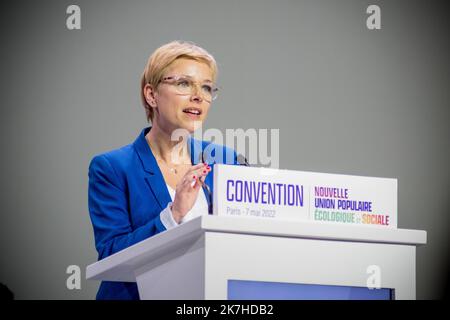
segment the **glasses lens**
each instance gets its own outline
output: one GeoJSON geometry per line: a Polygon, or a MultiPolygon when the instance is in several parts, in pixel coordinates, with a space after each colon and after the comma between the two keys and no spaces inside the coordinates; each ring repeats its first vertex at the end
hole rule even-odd
{"type": "Polygon", "coordinates": [[[218,95],[218,93],[219,89],[217,87],[213,87],[211,94],[211,100],[213,100],[217,99],[218,95]]]}
{"type": "Polygon", "coordinates": [[[183,78],[179,78],[175,83],[176,90],[181,94],[189,94],[192,92],[193,84],[189,79],[183,78]]]}
{"type": "Polygon", "coordinates": [[[179,78],[173,78],[169,77],[165,80],[174,80],[172,84],[173,84],[175,88],[177,93],[181,94],[186,95],[197,93],[201,94],[204,99],[210,102],[216,99],[218,95],[218,88],[213,85],[205,84],[201,85],[200,91],[197,91],[197,87],[194,81],[188,78],[181,77],[179,78]]]}

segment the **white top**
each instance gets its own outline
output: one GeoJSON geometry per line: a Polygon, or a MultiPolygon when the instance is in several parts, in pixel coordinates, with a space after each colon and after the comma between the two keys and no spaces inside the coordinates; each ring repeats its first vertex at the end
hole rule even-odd
{"type": "MultiPolygon", "coordinates": [[[[192,209],[184,216],[180,222],[180,224],[193,219],[199,216],[204,215],[208,215],[208,203],[205,195],[203,189],[200,189],[195,203],[192,209]]],[[[175,197],[176,191],[168,185],[166,185],[172,200],[172,202],[169,202],[167,206],[160,214],[161,221],[166,229],[171,229],[179,225],[173,218],[172,213],[170,209],[170,205],[172,204],[175,197]]]]}

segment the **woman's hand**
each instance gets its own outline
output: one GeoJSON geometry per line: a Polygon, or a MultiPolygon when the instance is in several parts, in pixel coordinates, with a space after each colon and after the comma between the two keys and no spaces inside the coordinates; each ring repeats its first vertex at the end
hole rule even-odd
{"type": "Polygon", "coordinates": [[[185,215],[191,210],[195,203],[200,189],[202,185],[200,181],[204,182],[204,180],[207,175],[212,169],[206,164],[200,163],[190,168],[178,184],[176,190],[175,198],[172,204],[171,209],[174,220],[178,223],[182,220],[185,215]]]}

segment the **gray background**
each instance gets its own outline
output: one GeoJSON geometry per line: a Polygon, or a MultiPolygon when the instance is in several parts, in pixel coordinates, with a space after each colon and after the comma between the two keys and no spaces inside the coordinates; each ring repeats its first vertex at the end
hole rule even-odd
{"type": "Polygon", "coordinates": [[[434,1],[248,1],[105,1],[17,1],[1,2],[1,157],[1,259],[0,280],[10,288],[18,299],[93,299],[99,283],[83,280],[81,290],[68,290],[65,286],[67,265],[74,264],[84,268],[96,260],[92,228],[87,209],[87,171],[92,155],[131,143],[146,124],[144,111],[139,101],[139,79],[149,54],[160,45],[176,39],[191,40],[204,47],[216,57],[220,70],[221,97],[214,104],[205,128],[280,128],[280,168],[289,169],[397,178],[399,183],[399,227],[428,230],[428,244],[417,251],[417,297],[421,299],[442,298],[448,272],[449,228],[450,135],[448,6],[434,1]],[[82,12],[82,29],[77,31],[66,30],[66,7],[73,3],[80,5],[82,12]],[[365,27],[368,4],[379,4],[382,10],[382,30],[370,31],[365,27]]]}

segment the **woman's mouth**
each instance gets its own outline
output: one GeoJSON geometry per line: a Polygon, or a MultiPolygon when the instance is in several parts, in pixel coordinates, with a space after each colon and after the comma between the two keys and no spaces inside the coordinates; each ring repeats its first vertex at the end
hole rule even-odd
{"type": "Polygon", "coordinates": [[[202,110],[200,108],[188,107],[190,108],[183,109],[183,111],[188,117],[192,119],[197,120],[199,119],[202,113],[202,110]]]}

